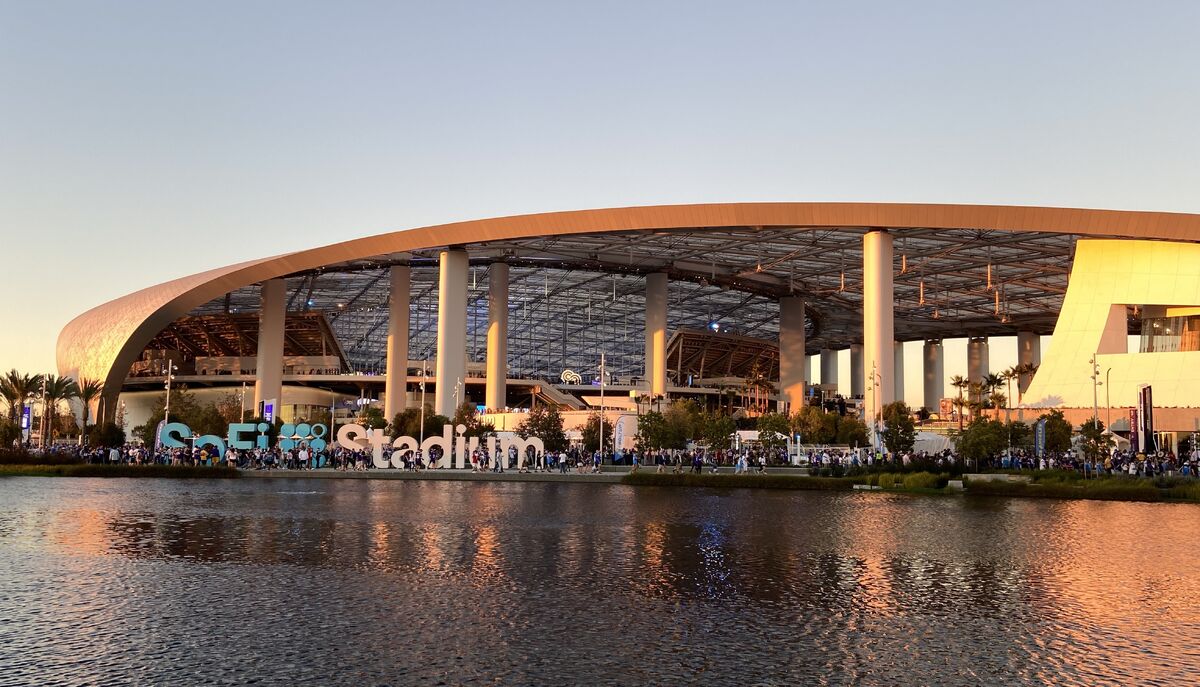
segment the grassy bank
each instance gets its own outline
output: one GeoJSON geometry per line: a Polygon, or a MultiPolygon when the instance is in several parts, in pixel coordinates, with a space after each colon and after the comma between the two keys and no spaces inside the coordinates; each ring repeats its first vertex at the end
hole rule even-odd
{"type": "Polygon", "coordinates": [[[1029,483],[1000,481],[982,482],[968,482],[967,491],[971,494],[1002,496],[1016,496],[1067,499],[1086,499],[1147,502],[1166,501],[1189,501],[1200,502],[1200,483],[1169,480],[1136,479],[1116,477],[1084,480],[1080,478],[1057,478],[1037,479],[1029,483]]]}
{"type": "MultiPolygon", "coordinates": [[[[972,495],[1132,501],[1146,502],[1169,501],[1200,502],[1200,482],[1181,478],[1131,479],[1119,477],[1085,480],[1073,473],[1049,472],[1031,475],[1032,482],[986,481],[967,481],[966,492],[972,495]]],[[[850,477],[819,477],[766,474],[672,474],[648,472],[630,473],[622,478],[622,484],[643,486],[739,488],[847,491],[860,484],[874,486],[885,492],[924,494],[960,493],[946,490],[951,475],[926,472],[906,473],[875,473],[850,477]]]]}
{"type": "Polygon", "coordinates": [[[0,476],[51,476],[74,477],[130,477],[153,478],[234,478],[241,477],[239,471],[233,468],[221,467],[203,467],[156,465],[127,465],[91,464],[76,463],[55,465],[39,464],[13,465],[0,465],[0,476]]]}

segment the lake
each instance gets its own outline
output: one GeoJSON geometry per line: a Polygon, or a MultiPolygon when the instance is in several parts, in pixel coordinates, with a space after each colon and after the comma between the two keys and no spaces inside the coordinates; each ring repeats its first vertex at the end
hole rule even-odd
{"type": "Polygon", "coordinates": [[[863,493],[678,489],[579,484],[287,479],[187,480],[0,478],[0,685],[212,684],[315,685],[483,684],[942,685],[1062,684],[1194,684],[1200,667],[1200,506],[863,493]]]}

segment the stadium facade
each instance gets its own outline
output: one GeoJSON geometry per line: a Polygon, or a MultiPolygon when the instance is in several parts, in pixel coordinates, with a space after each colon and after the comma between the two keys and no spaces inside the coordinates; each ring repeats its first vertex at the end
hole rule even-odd
{"type": "Polygon", "coordinates": [[[87,311],[66,325],[57,344],[59,373],[106,383],[96,416],[110,421],[124,407],[130,427],[161,392],[166,375],[200,393],[241,393],[246,412],[258,416],[269,403],[285,420],[376,398],[388,418],[427,395],[435,411],[447,415],[467,401],[500,415],[543,401],[583,412],[599,404],[598,376],[604,374],[605,407],[621,412],[678,395],[712,402],[735,396],[760,408],[795,409],[815,396],[839,392],[872,413],[903,394],[904,341],[922,341],[923,405],[935,413],[945,410],[944,338],[968,338],[968,378],[978,381],[988,374],[988,338],[1016,336],[1019,362],[1040,366],[1016,382],[1022,406],[1064,408],[1077,423],[1099,407],[1125,418],[1142,385],[1152,385],[1159,428],[1180,433],[1196,429],[1200,401],[1200,216],[1169,213],[1003,206],[840,203],[748,203],[619,208],[506,217],[403,230],[223,267],[144,289],[87,311]],[[839,349],[850,351],[850,388],[835,388],[839,349]],[[1041,336],[1051,334],[1047,355],[1041,357],[1041,336]]]}

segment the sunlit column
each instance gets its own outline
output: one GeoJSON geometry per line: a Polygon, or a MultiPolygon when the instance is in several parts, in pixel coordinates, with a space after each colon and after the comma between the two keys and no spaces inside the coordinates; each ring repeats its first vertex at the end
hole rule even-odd
{"type": "Polygon", "coordinates": [[[651,394],[662,395],[666,393],[667,298],[668,278],[667,273],[654,273],[646,275],[645,314],[645,373],[651,394]]]}
{"type": "Polygon", "coordinates": [[[874,417],[884,405],[895,400],[894,372],[894,350],[893,237],[886,231],[870,231],[864,236],[863,261],[863,276],[864,294],[863,305],[864,327],[864,371],[876,378],[868,380],[868,409],[874,417]]]}
{"type": "Polygon", "coordinates": [[[785,297],[780,299],[779,343],[780,377],[780,394],[782,399],[788,403],[790,413],[798,412],[803,406],[805,387],[806,356],[805,323],[805,304],[803,299],[798,297],[785,297]]]}
{"type": "Polygon", "coordinates": [[[851,369],[850,378],[850,396],[857,397],[864,397],[864,384],[865,378],[863,366],[863,348],[862,344],[852,344],[849,349],[850,355],[850,365],[851,369]]]}
{"type": "Polygon", "coordinates": [[[893,366],[894,378],[894,396],[895,400],[905,400],[904,369],[904,344],[900,340],[893,343],[894,357],[894,362],[893,366]]]}
{"type": "Polygon", "coordinates": [[[820,358],[820,377],[822,386],[831,384],[836,386],[838,382],[838,355],[836,350],[828,349],[821,349],[819,354],[820,358]]]}
{"type": "Polygon", "coordinates": [[[492,410],[501,410],[506,407],[507,349],[508,319],[509,264],[496,262],[492,264],[489,271],[489,324],[487,332],[486,391],[485,406],[492,410]]]}
{"type": "Polygon", "coordinates": [[[987,337],[974,337],[969,339],[967,351],[968,377],[969,382],[978,383],[989,373],[989,346],[987,337]]]}
{"type": "Polygon", "coordinates": [[[926,340],[923,345],[923,376],[924,388],[923,403],[925,408],[931,412],[936,413],[940,412],[940,402],[944,395],[944,372],[943,345],[941,340],[926,340]]]}
{"type": "Polygon", "coordinates": [[[258,342],[254,396],[256,413],[260,415],[263,411],[263,402],[273,400],[275,404],[275,415],[278,416],[279,403],[282,392],[282,383],[285,321],[286,315],[286,284],[284,280],[275,279],[262,283],[258,342]]]}
{"type": "Polygon", "coordinates": [[[466,251],[459,249],[451,249],[440,252],[437,344],[436,363],[435,412],[448,417],[453,417],[457,405],[465,401],[467,300],[469,260],[466,251]]]}
{"type": "Polygon", "coordinates": [[[389,312],[386,358],[385,402],[385,418],[389,421],[406,408],[408,368],[411,280],[411,268],[405,264],[392,266],[390,272],[389,312]]]}
{"type": "MultiPolygon", "coordinates": [[[[1040,365],[1040,335],[1027,331],[1022,331],[1017,334],[1018,365],[1040,365]]],[[[1021,394],[1025,393],[1033,377],[1031,374],[1020,374],[1018,382],[1018,387],[1021,394]]]]}

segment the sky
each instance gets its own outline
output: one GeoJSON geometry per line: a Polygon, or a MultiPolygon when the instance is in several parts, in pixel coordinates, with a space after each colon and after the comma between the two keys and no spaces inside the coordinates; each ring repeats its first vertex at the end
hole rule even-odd
{"type": "MultiPolygon", "coordinates": [[[[1200,3],[1192,2],[703,2],[507,3],[31,2],[0,1],[0,341],[0,370],[52,371],[57,333],[74,315],[131,291],[223,264],[408,227],[510,214],[626,205],[745,201],[856,201],[993,203],[1200,212],[1200,41],[1200,3]]],[[[965,373],[965,359],[947,350],[946,375],[965,373]]],[[[994,351],[993,367],[1012,364],[994,351]]]]}

